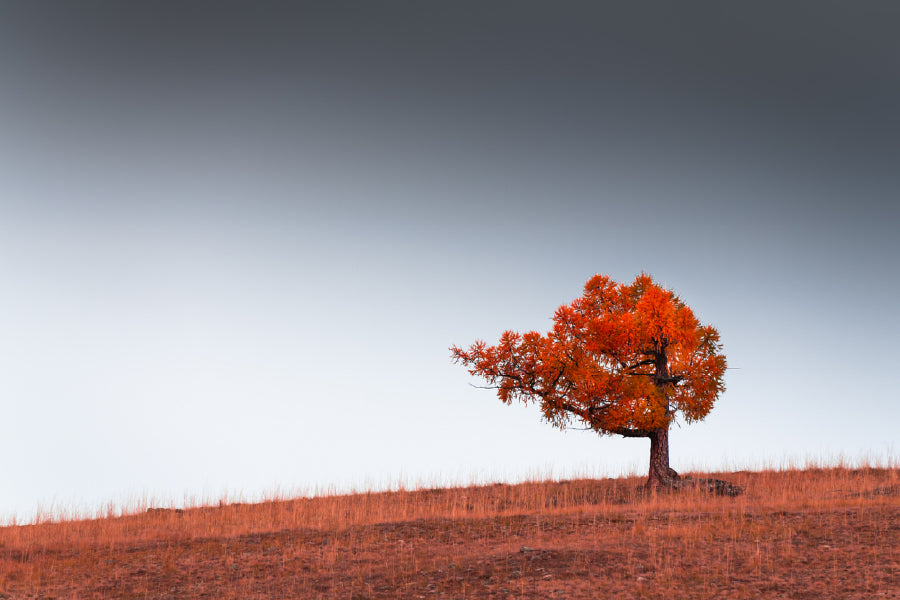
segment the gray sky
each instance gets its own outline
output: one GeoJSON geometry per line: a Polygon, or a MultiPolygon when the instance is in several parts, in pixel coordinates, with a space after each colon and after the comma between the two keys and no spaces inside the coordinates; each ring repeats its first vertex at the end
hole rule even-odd
{"type": "Polygon", "coordinates": [[[673,430],[671,453],[675,469],[760,467],[787,459],[898,456],[896,426],[900,412],[892,364],[897,364],[900,158],[900,8],[889,2],[721,5],[651,3],[610,10],[591,3],[392,3],[309,11],[277,5],[157,4],[141,9],[114,4],[4,3],[0,9],[0,247],[0,517],[29,518],[39,505],[86,509],[143,496],[174,502],[231,491],[255,498],[264,491],[522,478],[541,475],[610,474],[646,469],[648,443],[550,428],[534,407],[506,407],[449,359],[448,345],[495,340],[504,329],[547,331],[555,308],[574,299],[594,272],[627,282],[643,270],[680,293],[702,321],[719,327],[729,361],[726,392],[705,422],[673,430]]]}

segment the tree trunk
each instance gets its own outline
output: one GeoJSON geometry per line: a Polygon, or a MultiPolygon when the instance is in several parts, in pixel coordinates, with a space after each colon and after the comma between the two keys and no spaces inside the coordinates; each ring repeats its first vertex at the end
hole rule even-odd
{"type": "MultiPolygon", "coordinates": [[[[669,424],[667,419],[666,426],[650,431],[649,435],[651,443],[649,476],[647,483],[647,488],[656,490],[661,489],[671,489],[678,478],[677,473],[669,467],[669,424]]],[[[655,384],[664,403],[663,408],[668,419],[670,412],[666,391],[666,387],[670,381],[668,369],[668,362],[665,343],[658,350],[655,358],[656,366],[655,384]]]]}
{"type": "Polygon", "coordinates": [[[669,467],[669,449],[668,426],[650,431],[650,443],[651,441],[649,476],[646,484],[647,488],[656,490],[663,489],[671,489],[678,478],[677,472],[669,467]]]}

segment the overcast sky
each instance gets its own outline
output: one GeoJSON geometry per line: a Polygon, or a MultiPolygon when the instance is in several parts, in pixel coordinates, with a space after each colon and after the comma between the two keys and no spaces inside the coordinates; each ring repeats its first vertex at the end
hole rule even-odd
{"type": "Polygon", "coordinates": [[[145,495],[168,503],[235,492],[252,498],[271,490],[378,488],[398,482],[514,481],[529,476],[613,475],[647,468],[649,443],[550,428],[535,407],[506,407],[450,360],[449,345],[496,340],[504,329],[547,331],[556,306],[572,301],[595,272],[628,282],[643,270],[680,294],[703,322],[719,327],[728,360],[727,389],[705,422],[672,430],[673,468],[754,468],[787,460],[896,457],[900,404],[897,390],[900,190],[900,8],[894,3],[628,3],[626,9],[586,3],[327,3],[328,10],[287,9],[285,4],[162,3],[4,3],[0,15],[0,518],[30,518],[40,505],[86,509],[145,495]]]}

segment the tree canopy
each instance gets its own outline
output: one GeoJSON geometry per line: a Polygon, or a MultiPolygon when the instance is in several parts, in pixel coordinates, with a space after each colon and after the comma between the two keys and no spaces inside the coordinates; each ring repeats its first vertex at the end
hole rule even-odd
{"type": "MultiPolygon", "coordinates": [[[[453,345],[450,350],[455,361],[467,367],[471,374],[484,378],[505,404],[517,401],[538,403],[546,421],[563,429],[575,419],[600,434],[659,438],[679,414],[688,423],[703,419],[724,389],[725,358],[716,328],[701,324],[690,309],[675,293],[656,284],[648,274],[641,274],[630,284],[618,284],[605,275],[595,275],[585,284],[583,296],[557,309],[552,330],[543,335],[534,331],[522,334],[506,330],[495,346],[477,340],[467,351],[453,345]]],[[[664,465],[658,468],[668,470],[668,438],[665,434],[664,465]]],[[[653,450],[651,446],[651,480],[653,476],[653,450]]]]}

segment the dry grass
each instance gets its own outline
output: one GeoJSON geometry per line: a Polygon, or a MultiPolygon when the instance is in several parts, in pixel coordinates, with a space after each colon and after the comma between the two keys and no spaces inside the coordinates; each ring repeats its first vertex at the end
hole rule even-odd
{"type": "Polygon", "coordinates": [[[588,480],[360,494],[159,511],[99,519],[0,527],[0,598],[130,599],[392,598],[900,598],[900,471],[896,468],[820,469],[710,474],[747,487],[745,496],[724,499],[696,491],[663,496],[642,494],[641,479],[588,480]]]}

